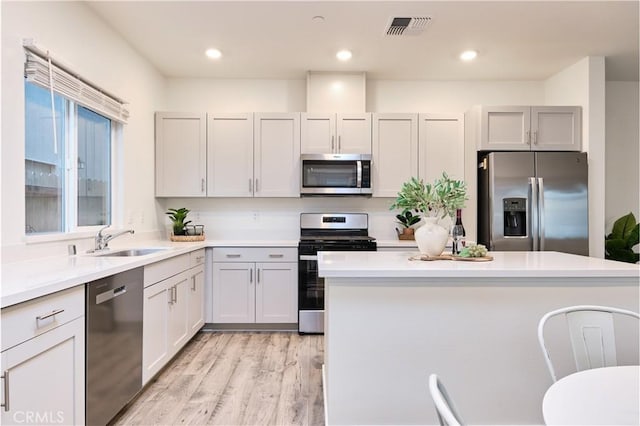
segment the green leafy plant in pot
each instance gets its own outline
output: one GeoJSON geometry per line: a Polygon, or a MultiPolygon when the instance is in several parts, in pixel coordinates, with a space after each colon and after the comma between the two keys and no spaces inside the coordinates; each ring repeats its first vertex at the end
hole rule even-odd
{"type": "Polygon", "coordinates": [[[191,223],[191,221],[185,221],[190,210],[185,208],[181,208],[177,209],[169,209],[166,213],[169,217],[172,222],[172,227],[173,235],[186,235],[186,231],[185,228],[187,224],[191,223]]]}
{"type": "Polygon", "coordinates": [[[466,183],[461,180],[452,179],[444,171],[441,177],[436,179],[433,183],[426,183],[420,179],[413,177],[403,184],[394,202],[389,209],[400,209],[425,214],[425,224],[416,229],[415,238],[421,253],[431,256],[441,255],[448,239],[449,231],[435,222],[439,219],[451,218],[452,222],[457,209],[463,208],[466,200],[466,183]]]}
{"type": "Polygon", "coordinates": [[[633,247],[639,243],[639,234],[640,226],[636,221],[633,212],[621,217],[615,221],[611,233],[605,237],[605,258],[607,259],[631,263],[637,263],[640,259],[640,254],[633,251],[633,247]]]}
{"type": "Polygon", "coordinates": [[[402,230],[397,229],[398,235],[400,239],[413,239],[414,232],[414,228],[412,226],[420,222],[421,218],[420,214],[413,214],[409,209],[405,209],[401,213],[396,215],[397,223],[402,225],[402,230]]]}

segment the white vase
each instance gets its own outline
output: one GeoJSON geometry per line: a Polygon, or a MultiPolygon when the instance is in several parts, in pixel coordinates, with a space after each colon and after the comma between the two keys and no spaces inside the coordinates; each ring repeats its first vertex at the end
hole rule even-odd
{"type": "Polygon", "coordinates": [[[415,230],[415,239],[419,249],[420,253],[430,256],[438,256],[444,251],[449,235],[446,229],[437,223],[437,218],[433,217],[425,217],[424,219],[425,223],[415,230]]]}

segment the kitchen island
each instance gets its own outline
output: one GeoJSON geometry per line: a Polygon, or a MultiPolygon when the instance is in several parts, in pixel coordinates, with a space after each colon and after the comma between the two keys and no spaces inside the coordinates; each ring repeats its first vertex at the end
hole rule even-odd
{"type": "MultiPolygon", "coordinates": [[[[563,306],[587,304],[615,306],[638,311],[640,266],[556,252],[494,252],[490,262],[436,261],[409,261],[416,252],[320,252],[318,259],[319,276],[325,277],[325,383],[328,424],[438,424],[427,386],[427,376],[435,372],[446,385],[465,421],[471,424],[543,424],[541,408],[544,392],[552,383],[537,341],[537,323],[544,313],[563,306]]],[[[563,320],[549,323],[545,334],[554,364],[560,376],[572,372],[572,357],[563,320]]],[[[638,364],[638,323],[616,323],[618,364],[638,364]]]]}

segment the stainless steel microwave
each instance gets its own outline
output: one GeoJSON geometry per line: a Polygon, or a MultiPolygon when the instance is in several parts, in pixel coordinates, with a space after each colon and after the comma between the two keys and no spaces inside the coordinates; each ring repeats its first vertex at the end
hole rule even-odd
{"type": "Polygon", "coordinates": [[[301,159],[301,195],[305,196],[312,195],[372,195],[371,174],[371,154],[302,154],[301,159]]]}

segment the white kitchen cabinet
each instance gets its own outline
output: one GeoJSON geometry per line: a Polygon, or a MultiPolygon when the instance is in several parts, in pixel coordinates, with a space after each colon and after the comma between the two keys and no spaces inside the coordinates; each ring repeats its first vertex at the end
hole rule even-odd
{"type": "Polygon", "coordinates": [[[371,113],[303,113],[301,120],[301,154],[372,154],[372,140],[371,113]]]}
{"type": "Polygon", "coordinates": [[[189,273],[185,272],[169,279],[168,288],[169,293],[168,310],[168,352],[170,359],[174,355],[186,344],[190,337],[188,333],[189,329],[187,318],[189,304],[188,295],[190,279],[189,273]]]}
{"type": "Polygon", "coordinates": [[[170,291],[168,282],[164,281],[148,287],[144,289],[143,316],[143,366],[142,381],[144,386],[166,363],[170,359],[169,355],[168,336],[168,315],[169,311],[167,305],[170,299],[169,295],[170,291]]]}
{"type": "Polygon", "coordinates": [[[297,323],[297,250],[293,248],[251,248],[247,247],[229,248],[213,248],[212,289],[212,314],[214,323],[297,323]]]}
{"type": "Polygon", "coordinates": [[[208,114],[207,143],[207,174],[208,178],[207,195],[215,197],[252,197],[254,181],[253,176],[253,113],[237,113],[235,114],[208,114]]]}
{"type": "Polygon", "coordinates": [[[299,197],[300,167],[300,113],[245,113],[241,114],[208,114],[207,142],[208,196],[217,197],[299,197]]]}
{"type": "Polygon", "coordinates": [[[159,112],[155,115],[155,159],[156,181],[156,197],[203,197],[207,195],[206,181],[207,129],[206,114],[191,113],[159,112]]]}
{"type": "Polygon", "coordinates": [[[212,295],[213,299],[213,323],[251,323],[255,322],[255,301],[254,276],[255,263],[213,262],[213,281],[212,285],[213,291],[212,295]]]}
{"type": "Polygon", "coordinates": [[[393,113],[373,113],[373,155],[372,159],[373,179],[373,197],[396,197],[403,183],[412,177],[418,175],[418,114],[393,113]]]}
{"type": "Polygon", "coordinates": [[[189,304],[188,311],[188,332],[191,337],[200,330],[205,323],[204,316],[204,295],[205,275],[204,266],[199,266],[201,267],[194,268],[190,271],[189,294],[187,299],[189,304]]]}
{"type": "Polygon", "coordinates": [[[1,314],[3,337],[1,359],[2,377],[1,416],[2,424],[85,424],[85,343],[84,286],[74,288],[3,309],[1,314]]]}
{"type": "Polygon", "coordinates": [[[464,180],[464,114],[427,114],[419,114],[419,151],[418,176],[426,182],[432,182],[445,172],[452,178],[464,180]]]}
{"type": "Polygon", "coordinates": [[[496,151],[503,150],[563,151],[581,151],[581,108],[577,106],[483,106],[479,108],[480,120],[480,132],[478,150],[496,151]]]}
{"type": "Polygon", "coordinates": [[[253,192],[253,197],[300,197],[300,113],[255,113],[254,118],[254,152],[253,175],[254,179],[253,192]]]}
{"type": "Polygon", "coordinates": [[[145,266],[145,282],[143,312],[143,384],[145,384],[191,339],[204,324],[204,248],[190,253],[145,266]]]}

